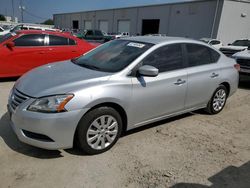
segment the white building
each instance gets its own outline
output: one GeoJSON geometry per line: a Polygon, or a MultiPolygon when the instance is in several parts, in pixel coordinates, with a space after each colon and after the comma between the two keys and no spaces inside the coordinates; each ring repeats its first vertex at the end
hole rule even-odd
{"type": "Polygon", "coordinates": [[[208,37],[221,39],[226,44],[240,38],[250,38],[250,0],[197,0],[183,1],[185,0],[174,3],[170,3],[157,5],[142,6],[103,10],[98,10],[81,12],[54,14],[54,20],[55,26],[59,28],[78,29],[99,29],[109,33],[118,32],[128,32],[133,35],[139,34],[158,33],[165,34],[171,36],[178,36],[194,38],[198,39],[204,37],[208,37]]]}

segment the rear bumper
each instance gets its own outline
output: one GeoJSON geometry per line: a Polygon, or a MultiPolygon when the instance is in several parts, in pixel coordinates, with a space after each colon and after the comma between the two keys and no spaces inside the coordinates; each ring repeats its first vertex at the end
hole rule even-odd
{"type": "Polygon", "coordinates": [[[31,112],[24,109],[18,108],[13,112],[8,106],[8,108],[10,115],[10,123],[13,129],[19,140],[27,144],[41,148],[46,149],[52,150],[61,149],[72,148],[73,144],[74,136],[76,128],[83,114],[87,112],[87,109],[71,111],[62,113],[50,114],[31,112]],[[31,137],[30,134],[27,134],[27,131],[36,135],[42,135],[42,138],[50,138],[49,140],[43,139],[40,137],[31,137]]]}

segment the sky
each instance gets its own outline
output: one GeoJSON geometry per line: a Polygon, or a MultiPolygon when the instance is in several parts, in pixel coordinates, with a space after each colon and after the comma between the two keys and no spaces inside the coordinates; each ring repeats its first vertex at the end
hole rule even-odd
{"type": "MultiPolygon", "coordinates": [[[[113,8],[126,7],[142,5],[157,4],[172,2],[181,1],[190,1],[188,0],[22,0],[25,8],[24,15],[24,22],[40,23],[46,20],[46,19],[53,18],[53,14],[58,13],[72,12],[92,10],[96,10],[113,8]]],[[[12,0],[0,0],[0,14],[11,16],[13,15],[12,0]]],[[[19,7],[21,0],[13,0],[14,8],[14,13],[15,17],[18,17],[21,21],[21,16],[19,7]]]]}

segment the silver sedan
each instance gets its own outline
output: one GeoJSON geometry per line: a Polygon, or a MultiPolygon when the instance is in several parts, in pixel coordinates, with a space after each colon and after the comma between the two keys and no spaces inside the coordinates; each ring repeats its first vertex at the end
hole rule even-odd
{"type": "Polygon", "coordinates": [[[198,41],[180,38],[149,36],[134,37],[116,40],[106,43],[76,59],[59,63],[46,65],[35,69],[22,76],[15,84],[10,94],[8,105],[11,125],[21,141],[34,146],[47,149],[59,149],[72,148],[75,140],[81,149],[88,154],[97,154],[108,150],[115,144],[122,132],[170,117],[200,109],[204,109],[211,114],[218,114],[225,105],[227,98],[237,91],[239,65],[232,59],[228,58],[218,51],[208,45],[198,41]]]}

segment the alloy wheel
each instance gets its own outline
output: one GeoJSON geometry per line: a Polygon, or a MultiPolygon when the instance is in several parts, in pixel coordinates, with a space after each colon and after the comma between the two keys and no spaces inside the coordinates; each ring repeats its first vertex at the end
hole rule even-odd
{"type": "Polygon", "coordinates": [[[111,144],[113,143],[117,136],[118,132],[118,123],[116,119],[113,116],[109,115],[104,115],[97,118],[92,122],[87,131],[87,142],[89,146],[93,149],[97,150],[101,150],[106,148],[111,144]]]}

